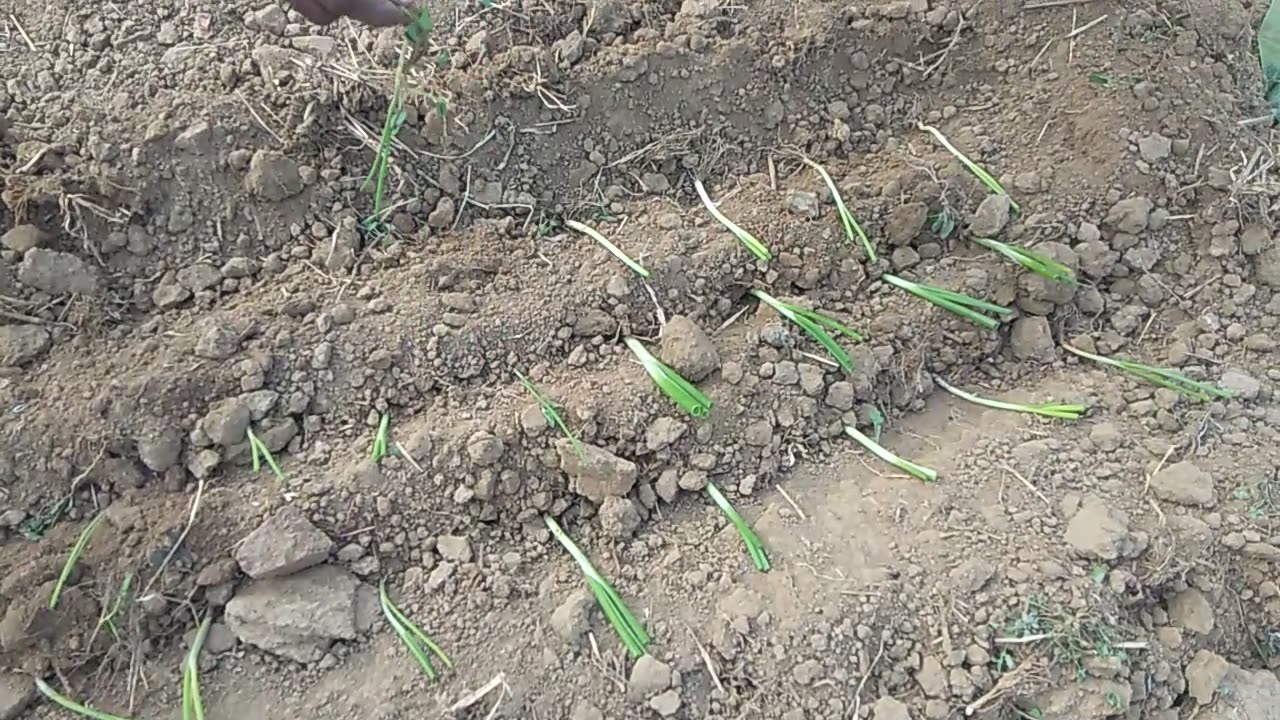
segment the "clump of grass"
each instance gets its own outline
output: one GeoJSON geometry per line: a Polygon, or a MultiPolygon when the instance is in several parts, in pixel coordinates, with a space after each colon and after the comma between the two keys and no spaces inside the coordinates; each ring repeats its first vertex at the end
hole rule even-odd
{"type": "Polygon", "coordinates": [[[588,558],[568,536],[551,516],[545,515],[544,520],[551,533],[569,553],[577,563],[607,620],[613,627],[631,656],[637,658],[643,656],[650,641],[649,635],[612,586],[594,567],[588,558]]]}
{"type": "Polygon", "coordinates": [[[285,482],[285,476],[267,446],[257,437],[252,428],[248,428],[246,432],[250,446],[252,461],[252,468],[254,472],[259,472],[263,461],[269,466],[273,473],[280,482],[285,482]]]}
{"type": "Polygon", "coordinates": [[[854,369],[853,361],[848,354],[825,329],[829,328],[860,342],[864,339],[860,334],[844,325],[815,311],[809,310],[777,299],[760,290],[754,290],[750,293],[780,314],[800,327],[816,341],[824,347],[846,373],[852,373],[854,369]]]}
{"type": "Polygon", "coordinates": [[[1167,388],[1192,399],[1204,401],[1219,399],[1230,399],[1233,395],[1228,391],[1209,384],[1196,381],[1177,371],[1145,365],[1134,362],[1101,356],[1078,349],[1068,344],[1063,344],[1064,349],[1076,355],[1106,365],[1112,366],[1155,385],[1167,388]]]}
{"type": "Polygon", "coordinates": [[[382,413],[371,451],[371,456],[372,462],[376,464],[388,454],[388,443],[387,443],[389,424],[389,413],[382,413]]]}
{"type": "Polygon", "coordinates": [[[72,495],[68,495],[53,501],[24,521],[18,528],[23,537],[31,541],[36,541],[42,538],[49,529],[59,521],[72,504],[72,495]]]}
{"type": "Polygon", "coordinates": [[[40,677],[35,677],[35,684],[40,693],[52,702],[73,713],[95,720],[130,720],[85,706],[59,693],[50,686],[40,677]]]}
{"type": "Polygon", "coordinates": [[[874,246],[844,202],[836,184],[824,167],[809,158],[801,156],[801,160],[818,172],[829,190],[835,204],[848,241],[852,244],[856,240],[860,240],[870,262],[877,262],[877,257],[874,246]]]}
{"type": "Polygon", "coordinates": [[[937,481],[937,472],[931,468],[913,463],[900,457],[886,449],[870,438],[851,426],[845,426],[845,433],[859,442],[865,448],[884,461],[923,481],[932,482],[937,481]]]}
{"type": "Polygon", "coordinates": [[[420,628],[407,618],[391,600],[387,592],[384,579],[380,584],[379,591],[380,606],[386,619],[430,681],[434,681],[438,675],[428,655],[428,650],[438,658],[446,668],[452,668],[452,662],[436,643],[429,638],[420,628]]]}
{"type": "Polygon", "coordinates": [[[1076,286],[1077,282],[1073,270],[1049,258],[1019,246],[1003,243],[992,239],[975,237],[972,241],[999,253],[1008,259],[1020,265],[1030,271],[1052,281],[1076,286]]]}
{"type": "Polygon", "coordinates": [[[586,235],[594,240],[638,275],[643,278],[649,278],[651,274],[644,266],[637,262],[597,231],[589,226],[573,220],[564,220],[564,226],[586,235]]]}
{"type": "Polygon", "coordinates": [[[890,274],[883,274],[882,279],[890,284],[907,291],[956,315],[985,328],[993,330],[999,327],[1000,321],[982,312],[1004,317],[1014,313],[1011,309],[991,303],[960,293],[927,285],[911,282],[890,274]]]}
{"type": "Polygon", "coordinates": [[[106,515],[100,513],[92,519],[82,531],[68,556],[52,591],[48,605],[49,609],[56,609],[62,593],[76,565],[86,549],[94,533],[106,515]]]}
{"type": "Polygon", "coordinates": [[[691,383],[653,356],[642,343],[631,337],[626,337],[623,342],[634,353],[661,391],[677,405],[694,417],[705,417],[709,412],[714,402],[691,383]]]}
{"type": "Polygon", "coordinates": [[[182,688],[182,720],[204,720],[205,716],[202,699],[199,680],[199,658],[208,635],[212,620],[212,616],[206,616],[200,625],[183,665],[182,688]]]}
{"type": "Polygon", "coordinates": [[[707,483],[706,491],[721,510],[729,519],[742,537],[747,549],[748,553],[757,569],[762,572],[767,572],[770,568],[770,564],[764,549],[763,543],[753,529],[740,515],[713,483],[707,483]]]}
{"type": "Polygon", "coordinates": [[[1021,404],[984,398],[952,386],[936,375],[933,380],[941,387],[948,392],[970,402],[991,408],[1033,414],[1045,417],[1072,420],[1078,420],[1086,410],[1085,405],[1052,403],[1036,404],[1021,404]]]}
{"type": "Polygon", "coordinates": [[[582,457],[584,452],[582,443],[572,431],[567,426],[554,403],[541,392],[537,385],[527,378],[517,370],[513,371],[527,391],[533,396],[538,403],[545,419],[553,426],[559,429],[570,442],[578,456],[582,457]]]}
{"type": "Polygon", "coordinates": [[[919,129],[929,132],[934,138],[958,160],[990,190],[994,193],[1004,195],[1009,197],[1010,206],[1014,212],[1021,212],[1021,208],[994,177],[983,168],[961,153],[938,129],[918,122],[919,129]]]}
{"type": "Polygon", "coordinates": [[[694,186],[704,205],[713,217],[726,227],[743,245],[759,259],[767,262],[771,259],[772,255],[768,247],[750,233],[725,216],[711,200],[700,180],[694,178],[694,186]]]}

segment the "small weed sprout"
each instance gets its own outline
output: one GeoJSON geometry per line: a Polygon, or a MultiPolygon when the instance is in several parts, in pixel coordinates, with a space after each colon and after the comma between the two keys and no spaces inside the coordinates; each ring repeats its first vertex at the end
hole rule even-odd
{"type": "Polygon", "coordinates": [[[52,702],[69,711],[92,720],[129,720],[125,718],[87,707],[59,693],[50,686],[40,677],[35,677],[35,684],[39,692],[52,702]]]}
{"type": "Polygon", "coordinates": [[[263,461],[268,465],[273,473],[280,482],[285,482],[285,476],[268,448],[256,435],[250,427],[245,430],[250,446],[252,461],[252,468],[254,472],[259,472],[263,461]]]}
{"type": "Polygon", "coordinates": [[[586,235],[597,242],[616,258],[626,265],[634,272],[642,278],[648,278],[652,275],[645,267],[633,259],[596,230],[582,223],[572,220],[564,220],[564,226],[586,235]]]}
{"type": "Polygon", "coordinates": [[[1164,387],[1192,399],[1203,401],[1219,399],[1230,399],[1233,395],[1228,391],[1209,384],[1196,381],[1177,371],[1149,366],[1134,362],[1101,356],[1078,349],[1069,344],[1063,344],[1064,348],[1071,353],[1098,363],[1114,367],[1158,386],[1164,387]]]}
{"type": "Polygon", "coordinates": [[[649,635],[612,586],[594,567],[588,558],[568,536],[551,516],[545,515],[544,520],[551,533],[569,553],[577,563],[600,607],[606,618],[624,644],[630,656],[636,658],[643,656],[650,641],[649,635]]]}
{"type": "Polygon", "coordinates": [[[918,283],[914,283],[890,274],[883,274],[880,279],[894,286],[907,291],[956,315],[985,328],[995,331],[1000,325],[999,320],[982,313],[1004,317],[1014,313],[1011,309],[975,298],[961,293],[918,283]]]}
{"type": "Polygon", "coordinates": [[[86,549],[93,535],[105,516],[99,512],[82,531],[68,556],[52,591],[48,605],[49,609],[56,609],[62,593],[76,565],[86,549]]]}
{"type": "Polygon", "coordinates": [[[1039,415],[1045,417],[1072,420],[1078,420],[1086,409],[1084,405],[1051,403],[1037,404],[1021,404],[989,399],[972,394],[950,385],[940,377],[934,376],[935,382],[946,391],[960,398],[973,403],[991,408],[1039,415]]]}
{"type": "Polygon", "coordinates": [[[816,341],[825,348],[847,374],[854,372],[854,363],[848,354],[828,332],[827,327],[858,342],[863,339],[861,335],[844,325],[815,311],[781,301],[759,290],[754,290],[750,293],[787,319],[799,326],[816,341]]]}
{"type": "Polygon", "coordinates": [[[972,241],[998,253],[1028,270],[1051,281],[1072,285],[1078,284],[1073,271],[1064,265],[1042,255],[1016,245],[1011,245],[987,238],[973,237],[972,241]]]}
{"type": "Polygon", "coordinates": [[[875,441],[865,435],[852,426],[845,426],[845,433],[859,442],[862,446],[882,460],[925,482],[935,482],[938,477],[937,472],[930,468],[907,461],[886,449],[875,441]]]}
{"type": "Polygon", "coordinates": [[[801,160],[815,170],[821,176],[829,191],[835,204],[848,241],[851,245],[860,240],[870,262],[877,262],[877,257],[874,246],[844,202],[837,185],[824,167],[807,157],[801,156],[801,160]]]}
{"type": "Polygon", "coordinates": [[[92,646],[92,640],[104,627],[116,642],[120,640],[120,635],[115,621],[119,614],[124,604],[128,600],[132,587],[134,576],[131,572],[125,576],[112,604],[107,606],[104,601],[103,611],[87,645],[92,646]]]}
{"type": "Polygon", "coordinates": [[[706,487],[707,493],[735,527],[743,539],[749,555],[757,569],[762,572],[767,572],[770,568],[770,564],[762,542],[751,526],[747,523],[713,483],[708,483],[706,487]]]}
{"type": "Polygon", "coordinates": [[[634,338],[626,337],[623,342],[634,353],[661,391],[677,405],[694,417],[703,417],[708,414],[713,404],[711,399],[691,383],[653,356],[644,345],[634,338]]]}
{"type": "Polygon", "coordinates": [[[213,619],[207,614],[199,627],[195,637],[183,664],[182,687],[182,720],[204,720],[205,716],[199,680],[199,659],[213,619]]]}
{"type": "Polygon", "coordinates": [[[541,392],[538,386],[518,371],[512,370],[525,388],[535,399],[538,403],[544,418],[553,426],[557,428],[570,442],[575,452],[579,457],[583,457],[584,451],[581,441],[568,427],[564,421],[555,404],[541,392]]]}
{"type": "Polygon", "coordinates": [[[371,459],[374,464],[379,463],[388,453],[388,443],[389,413],[382,413],[371,451],[371,459]]]}
{"type": "Polygon", "coordinates": [[[384,579],[379,585],[379,599],[381,608],[388,623],[416,661],[430,682],[434,681],[438,674],[431,661],[428,651],[435,655],[446,668],[452,668],[452,662],[439,646],[416,625],[406,617],[391,600],[387,592],[384,579]]]}
{"type": "Polygon", "coordinates": [[[711,199],[707,193],[701,181],[694,178],[694,187],[703,203],[712,216],[728,229],[743,245],[759,259],[768,262],[772,256],[771,252],[767,246],[750,233],[725,216],[711,199]]]}
{"type": "MultiPolygon", "coordinates": [[[[1007,196],[1009,195],[996,179],[983,168],[975,163],[954,147],[942,133],[934,127],[919,123],[918,128],[929,133],[973,174],[990,190],[994,193],[1007,196]]],[[[1013,211],[1020,213],[1022,208],[1010,197],[1009,202],[1013,211]]]]}

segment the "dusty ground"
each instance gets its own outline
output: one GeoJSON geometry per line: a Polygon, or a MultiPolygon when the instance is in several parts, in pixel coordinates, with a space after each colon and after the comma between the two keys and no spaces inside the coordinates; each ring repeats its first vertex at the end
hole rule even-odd
{"type": "Polygon", "coordinates": [[[378,242],[359,228],[373,201],[361,187],[382,122],[398,36],[342,25],[318,31],[267,2],[18,3],[0,14],[0,243],[0,570],[0,719],[61,716],[33,694],[32,674],[99,708],[136,718],[177,717],[180,659],[201,616],[216,618],[202,662],[210,718],[649,718],[1280,718],[1280,497],[1276,339],[1280,292],[1275,126],[1247,120],[1264,114],[1252,35],[1263,2],[804,2],[466,2],[444,7],[394,159],[389,238],[378,242]],[[649,659],[629,661],[540,516],[557,515],[642,617],[654,638],[649,659]],[[866,333],[850,377],[823,363],[819,348],[746,295],[753,287],[806,301],[866,333]],[[1178,368],[1234,391],[1233,400],[1199,404],[1073,358],[1064,343],[1178,368]],[[1018,309],[998,332],[974,328],[880,282],[887,270],[978,295],[1018,309]],[[647,339],[717,401],[709,418],[693,420],[664,400],[619,341],[624,333],[647,339]],[[429,685],[369,602],[383,578],[402,607],[451,654],[456,668],[429,685]],[[1051,287],[964,239],[979,230],[1047,252],[1080,270],[1079,289],[1051,287]],[[1086,402],[1085,420],[1053,422],[977,407],[937,391],[933,375],[992,397],[1086,402]],[[584,478],[511,371],[531,375],[603,460],[584,478]],[[930,122],[1004,181],[1024,213],[978,212],[985,190],[915,124],[930,122]],[[820,180],[787,153],[797,149],[827,166],[882,253],[877,263],[847,243],[820,180]],[[884,445],[941,473],[928,486],[879,463],[841,433],[885,413],[884,445]],[[774,569],[754,572],[734,531],[700,490],[710,479],[725,490],[766,542],[774,569]],[[693,176],[778,254],[758,264],[697,204],[693,176]],[[563,229],[566,217],[591,223],[654,271],[648,288],[588,240],[563,229]],[[106,514],[56,611],[46,603],[69,547],[95,513],[106,514]],[[274,449],[287,479],[249,470],[247,426],[274,449]],[[367,456],[380,414],[390,413],[393,454],[375,466],[367,456]],[[114,635],[95,629],[131,577],[114,635]]]}

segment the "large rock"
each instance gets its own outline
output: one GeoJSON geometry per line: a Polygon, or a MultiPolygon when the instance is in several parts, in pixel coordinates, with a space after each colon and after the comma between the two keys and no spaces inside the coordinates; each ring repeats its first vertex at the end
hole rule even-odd
{"type": "Polygon", "coordinates": [[[297,195],[302,192],[304,185],[299,167],[296,162],[279,152],[260,150],[253,155],[248,172],[245,177],[245,187],[251,193],[264,200],[275,202],[281,201],[297,195]]]}
{"type": "Polygon", "coordinates": [[[598,503],[607,497],[623,497],[634,487],[638,473],[637,466],[633,462],[620,458],[606,450],[587,443],[580,443],[581,456],[572,442],[561,440],[555,445],[560,458],[560,468],[570,477],[572,490],[598,503]]]}
{"type": "Polygon", "coordinates": [[[1145,533],[1130,530],[1130,516],[1099,497],[1090,495],[1085,497],[1080,507],[1067,524],[1064,538],[1069,547],[1081,556],[1089,559],[1108,560],[1138,557],[1146,548],[1149,541],[1145,533]]]}
{"type": "Polygon", "coordinates": [[[284,578],[272,578],[250,582],[226,604],[225,622],[241,641],[277,655],[302,663],[315,662],[321,659],[335,640],[353,640],[372,626],[373,614],[367,610],[377,607],[376,592],[345,569],[330,565],[321,565],[284,578]]]}
{"type": "Polygon", "coordinates": [[[293,505],[286,505],[270,517],[244,539],[235,551],[235,558],[243,571],[252,578],[259,579],[287,575],[313,566],[325,561],[334,547],[329,537],[310,522],[299,508],[293,505]]]}
{"type": "Polygon", "coordinates": [[[93,296],[99,293],[100,285],[97,271],[75,255],[34,247],[26,252],[18,268],[17,278],[23,284],[51,295],[75,294],[93,296]]]}
{"type": "Polygon", "coordinates": [[[675,370],[690,382],[698,382],[720,368],[721,361],[717,348],[700,326],[689,318],[677,315],[672,317],[663,329],[659,355],[662,361],[675,370]]]}
{"type": "Polygon", "coordinates": [[[1200,703],[1194,716],[1199,720],[1280,720],[1280,680],[1274,672],[1263,669],[1250,671],[1229,663],[1209,651],[1200,650],[1185,669],[1188,693],[1200,703]]]}
{"type": "Polygon", "coordinates": [[[2,325],[0,329],[0,366],[23,366],[37,359],[47,351],[51,344],[51,338],[48,332],[42,328],[34,325],[2,325]]]}
{"type": "Polygon", "coordinates": [[[0,720],[16,720],[27,708],[36,697],[36,688],[31,678],[24,674],[6,671],[0,671],[0,720]]]}
{"type": "Polygon", "coordinates": [[[1152,478],[1151,487],[1155,495],[1161,499],[1184,505],[1211,507],[1216,503],[1213,476],[1187,460],[1163,468],[1152,478]]]}

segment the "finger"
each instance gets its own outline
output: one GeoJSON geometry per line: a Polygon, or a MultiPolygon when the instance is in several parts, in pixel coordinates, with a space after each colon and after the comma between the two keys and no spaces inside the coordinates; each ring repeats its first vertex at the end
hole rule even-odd
{"type": "Polygon", "coordinates": [[[384,27],[406,24],[413,20],[407,10],[407,4],[396,3],[391,0],[347,0],[341,3],[343,14],[352,19],[371,26],[384,27]]]}
{"type": "Polygon", "coordinates": [[[337,14],[330,10],[322,0],[290,0],[290,4],[302,15],[311,22],[323,25],[331,23],[337,18],[337,14]]]}

